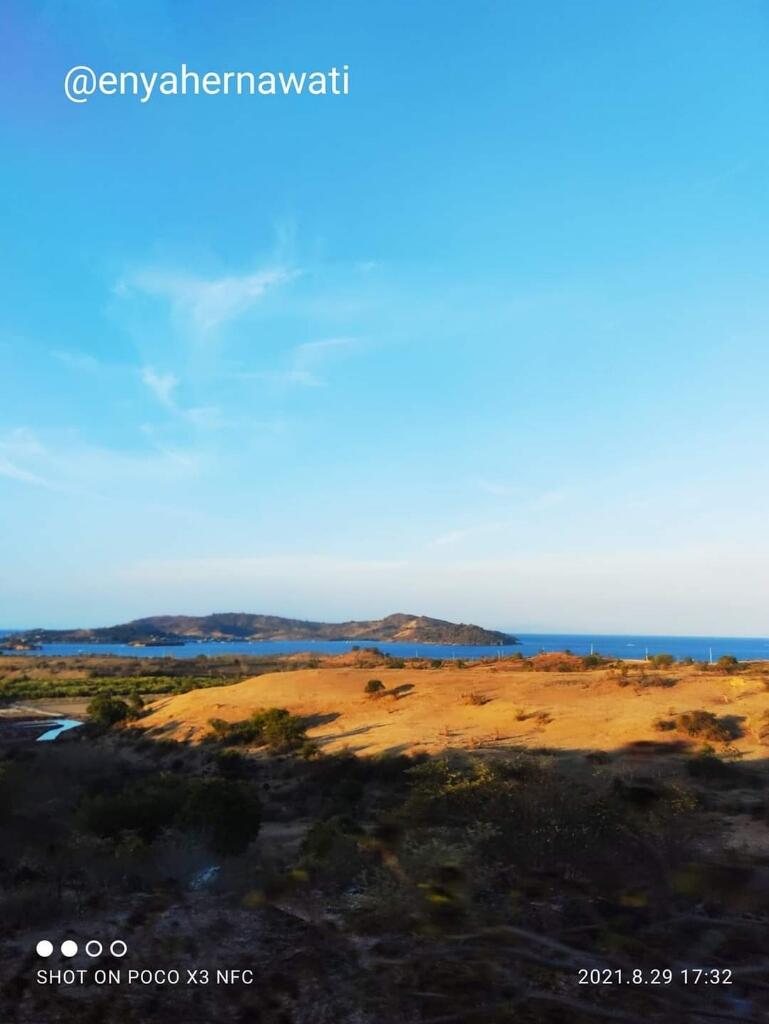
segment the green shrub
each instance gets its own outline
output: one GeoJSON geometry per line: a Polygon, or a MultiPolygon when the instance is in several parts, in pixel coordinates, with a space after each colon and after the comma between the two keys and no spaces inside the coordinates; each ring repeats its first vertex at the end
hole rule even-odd
{"type": "Polygon", "coordinates": [[[730,784],[737,785],[741,780],[739,767],[730,762],[723,760],[715,754],[711,748],[707,748],[686,762],[686,770],[690,777],[703,783],[730,784]]]}
{"type": "Polygon", "coordinates": [[[343,877],[349,877],[350,864],[358,858],[358,847],[364,833],[360,824],[350,814],[335,814],[314,823],[306,833],[301,845],[302,864],[313,869],[338,870],[343,877]]]}
{"type": "Polygon", "coordinates": [[[306,740],[306,728],[301,718],[291,715],[286,709],[278,708],[258,710],[245,720],[228,723],[220,719],[212,719],[209,723],[212,732],[209,737],[229,745],[267,746],[274,752],[284,752],[302,747],[306,740]]]}
{"type": "Polygon", "coordinates": [[[672,654],[665,653],[654,654],[649,660],[649,662],[653,667],[658,668],[669,667],[674,664],[676,659],[672,654]]]}
{"type": "Polygon", "coordinates": [[[374,695],[380,693],[386,689],[382,681],[378,679],[369,679],[365,685],[364,692],[369,695],[374,695]]]}
{"type": "Polygon", "coordinates": [[[605,663],[605,659],[598,654],[593,654],[582,657],[581,662],[583,668],[588,669],[600,667],[605,663]]]}
{"type": "Polygon", "coordinates": [[[478,847],[478,856],[522,867],[552,868],[565,863],[578,864],[587,871],[611,850],[613,841],[620,844],[623,810],[607,791],[574,783],[566,788],[554,765],[544,757],[522,752],[504,761],[492,761],[477,757],[455,757],[431,760],[412,769],[409,773],[414,781],[403,809],[404,818],[411,826],[440,828],[444,834],[483,825],[488,833],[478,847]]]}
{"type": "Polygon", "coordinates": [[[99,794],[85,799],[81,805],[78,814],[80,824],[87,831],[104,838],[116,839],[123,832],[134,832],[146,843],[151,843],[163,829],[171,827],[177,815],[182,798],[182,784],[172,776],[164,774],[152,780],[129,784],[117,793],[99,794]]]}
{"type": "Polygon", "coordinates": [[[676,727],[687,735],[709,741],[728,743],[742,736],[743,732],[739,722],[732,716],[724,716],[720,718],[713,713],[703,710],[697,710],[679,714],[675,720],[676,727]]]}
{"type": "Polygon", "coordinates": [[[253,786],[229,779],[194,779],[187,786],[186,797],[179,813],[178,821],[180,826],[200,835],[215,852],[226,856],[243,852],[258,833],[261,822],[261,804],[253,786]]]}
{"type": "Polygon", "coordinates": [[[237,778],[242,778],[246,773],[247,762],[245,757],[241,754],[234,750],[228,749],[217,751],[214,760],[217,768],[219,772],[223,777],[232,779],[237,778]]]}
{"type": "Polygon", "coordinates": [[[264,741],[272,750],[292,749],[302,746],[306,740],[306,728],[301,718],[291,715],[286,709],[272,708],[254,715],[254,720],[259,726],[264,741]]]}
{"type": "Polygon", "coordinates": [[[86,710],[89,717],[97,724],[106,728],[131,717],[131,708],[126,701],[106,694],[102,694],[93,698],[89,703],[86,710]]]}
{"type": "Polygon", "coordinates": [[[149,779],[131,780],[117,792],[96,795],[86,798],[78,809],[78,823],[87,832],[115,841],[125,833],[134,833],[144,844],[151,844],[163,831],[176,828],[197,834],[218,854],[240,853],[257,834],[261,819],[261,807],[255,788],[245,783],[225,778],[193,779],[189,781],[174,775],[164,773],[149,779]]]}
{"type": "Polygon", "coordinates": [[[734,656],[730,655],[724,655],[719,657],[716,663],[716,667],[720,670],[729,673],[736,671],[739,667],[738,659],[734,656]]]}
{"type": "Polygon", "coordinates": [[[649,674],[642,670],[636,682],[637,689],[660,688],[671,688],[677,685],[678,679],[672,676],[668,676],[649,674]]]}

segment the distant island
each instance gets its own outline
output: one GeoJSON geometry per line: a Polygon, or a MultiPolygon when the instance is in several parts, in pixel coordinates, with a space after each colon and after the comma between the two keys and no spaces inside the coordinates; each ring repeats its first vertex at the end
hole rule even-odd
{"type": "Polygon", "coordinates": [[[381,619],[327,623],[248,613],[218,613],[205,616],[152,616],[113,626],[88,629],[57,630],[37,629],[25,631],[6,638],[0,644],[8,650],[44,643],[114,643],[155,646],[202,641],[365,641],[495,646],[518,644],[518,640],[512,635],[470,624],[459,624],[426,616],[397,613],[381,619]]]}

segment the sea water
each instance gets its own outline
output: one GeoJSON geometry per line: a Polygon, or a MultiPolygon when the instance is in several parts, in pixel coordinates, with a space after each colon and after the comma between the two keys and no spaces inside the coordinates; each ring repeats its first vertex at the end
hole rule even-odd
{"type": "Polygon", "coordinates": [[[705,661],[730,654],[741,660],[769,660],[769,638],[638,635],[550,633],[517,633],[519,644],[512,646],[479,646],[415,643],[391,643],[372,641],[321,641],[191,642],[181,645],[135,647],[125,644],[87,644],[57,643],[43,644],[39,650],[9,653],[32,656],[113,655],[136,657],[154,657],[193,658],[203,656],[270,656],[305,652],[312,655],[348,653],[353,647],[375,648],[396,657],[419,657],[454,660],[503,657],[519,652],[525,657],[544,652],[569,650],[578,655],[598,653],[606,656],[638,660],[659,653],[671,653],[678,659],[688,657],[705,661]]]}

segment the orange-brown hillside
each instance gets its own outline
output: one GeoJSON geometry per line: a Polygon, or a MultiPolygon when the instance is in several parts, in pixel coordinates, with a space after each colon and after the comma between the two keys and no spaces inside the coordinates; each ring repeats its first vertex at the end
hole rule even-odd
{"type": "Polygon", "coordinates": [[[259,708],[282,707],[309,720],[308,734],[326,753],[346,748],[363,755],[392,751],[406,752],[521,745],[569,750],[614,750],[639,741],[670,742],[685,741],[701,747],[703,737],[688,737],[671,723],[681,713],[701,709],[715,714],[738,734],[731,744],[748,759],[765,758],[769,752],[767,723],[769,664],[754,664],[731,675],[711,669],[677,666],[657,672],[635,662],[622,668],[576,669],[580,661],[559,655],[543,657],[537,670],[506,662],[489,663],[463,668],[386,668],[331,666],[268,674],[226,687],[199,690],[156,701],[140,723],[154,733],[181,740],[200,740],[208,731],[210,718],[238,722],[259,708]],[[385,695],[374,699],[364,694],[365,683],[379,677],[387,689],[385,695]],[[658,719],[672,724],[664,732],[654,726],[658,719]]]}

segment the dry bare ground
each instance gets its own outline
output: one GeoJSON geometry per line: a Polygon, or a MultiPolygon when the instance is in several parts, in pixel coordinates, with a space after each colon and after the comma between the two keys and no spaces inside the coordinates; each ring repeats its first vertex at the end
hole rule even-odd
{"type": "Polygon", "coordinates": [[[655,723],[698,708],[734,721],[740,735],[729,743],[745,760],[766,758],[767,748],[761,737],[769,701],[762,664],[733,675],[687,665],[656,671],[637,663],[618,668],[561,672],[504,667],[488,664],[463,668],[374,668],[328,667],[267,674],[230,686],[192,692],[157,700],[140,725],[168,738],[199,740],[208,732],[210,718],[231,722],[244,719],[255,709],[278,706],[309,719],[308,735],[328,754],[345,748],[362,756],[390,752],[438,752],[450,747],[465,748],[523,746],[566,751],[615,750],[631,745],[690,742],[675,732],[661,732],[655,723]],[[379,677],[387,689],[373,698],[363,692],[368,680],[379,677]]]}

